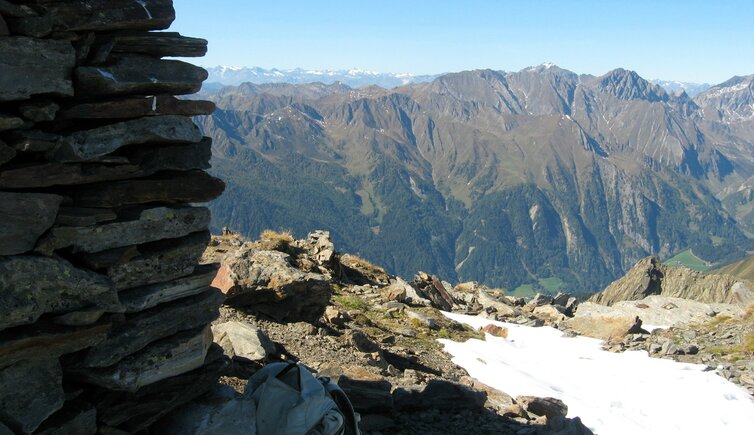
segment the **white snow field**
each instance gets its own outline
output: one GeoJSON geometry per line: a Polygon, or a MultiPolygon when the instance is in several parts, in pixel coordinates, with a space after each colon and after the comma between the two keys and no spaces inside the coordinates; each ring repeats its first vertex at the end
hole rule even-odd
{"type": "Polygon", "coordinates": [[[472,316],[444,313],[447,317],[478,329],[490,323],[508,328],[508,339],[486,335],[486,341],[473,339],[463,343],[439,340],[453,357],[453,361],[467,370],[472,377],[511,396],[526,395],[559,398],[567,404],[569,417],[579,416],[584,424],[599,435],[642,434],[731,434],[754,435],[754,402],[745,390],[710,371],[704,371],[705,365],[680,363],[669,360],[649,357],[646,352],[633,351],[618,354],[601,350],[601,340],[584,337],[566,338],[559,330],[549,327],[526,327],[472,316]]]}

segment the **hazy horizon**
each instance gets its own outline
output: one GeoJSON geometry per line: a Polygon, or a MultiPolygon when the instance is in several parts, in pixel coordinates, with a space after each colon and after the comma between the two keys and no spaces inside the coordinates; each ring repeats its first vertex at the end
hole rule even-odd
{"type": "Polygon", "coordinates": [[[734,76],[754,74],[754,27],[749,24],[754,12],[754,2],[733,1],[720,4],[702,1],[634,2],[630,3],[602,1],[559,2],[555,1],[523,2],[481,0],[465,2],[419,0],[408,3],[387,0],[378,4],[355,4],[338,0],[321,4],[296,0],[256,4],[235,0],[218,0],[210,4],[197,0],[176,0],[177,18],[171,30],[209,40],[209,53],[197,63],[203,66],[240,65],[284,69],[299,67],[316,70],[361,68],[367,70],[422,75],[487,68],[496,70],[515,71],[549,61],[574,72],[598,75],[619,67],[635,70],[644,78],[699,83],[720,83],[734,76]]]}

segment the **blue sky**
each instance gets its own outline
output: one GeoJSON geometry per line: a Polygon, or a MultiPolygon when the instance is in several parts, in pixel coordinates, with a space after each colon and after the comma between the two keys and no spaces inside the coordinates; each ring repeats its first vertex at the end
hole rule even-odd
{"type": "Polygon", "coordinates": [[[733,76],[754,74],[754,1],[660,1],[579,1],[435,0],[331,1],[174,0],[178,18],[170,29],[210,40],[207,57],[193,61],[204,66],[222,65],[322,69],[348,69],[354,67],[384,72],[436,73],[485,68],[513,71],[549,61],[578,73],[601,74],[617,67],[631,68],[644,77],[699,82],[719,83],[733,76]]]}

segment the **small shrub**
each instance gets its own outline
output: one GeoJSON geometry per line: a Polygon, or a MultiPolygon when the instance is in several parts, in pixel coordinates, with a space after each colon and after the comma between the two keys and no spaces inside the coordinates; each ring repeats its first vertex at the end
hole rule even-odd
{"type": "Polygon", "coordinates": [[[443,328],[441,328],[438,332],[438,336],[445,339],[450,338],[450,333],[447,329],[443,328]]]}

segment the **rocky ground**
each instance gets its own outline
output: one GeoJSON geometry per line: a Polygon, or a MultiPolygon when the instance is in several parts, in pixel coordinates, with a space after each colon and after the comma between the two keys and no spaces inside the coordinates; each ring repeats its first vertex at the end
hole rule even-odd
{"type": "MultiPolygon", "coordinates": [[[[511,434],[548,433],[573,434],[591,433],[579,419],[566,419],[567,405],[553,398],[512,397],[475,382],[463,369],[453,364],[436,339],[445,338],[462,341],[471,338],[484,339],[484,333],[446,319],[437,309],[474,313],[536,325],[564,319],[569,297],[562,298],[563,308],[544,310],[474,284],[454,287],[422,272],[410,284],[354,256],[337,254],[326,233],[312,233],[307,240],[294,240],[286,235],[268,232],[258,242],[249,242],[231,233],[214,238],[204,258],[206,262],[219,261],[223,263],[215,284],[230,296],[213,328],[215,339],[233,359],[233,365],[222,381],[242,393],[248,378],[265,363],[283,360],[295,360],[338,382],[347,394],[362,417],[361,427],[366,434],[467,433],[511,434]],[[330,297],[302,297],[308,294],[319,294],[323,287],[329,287],[330,297]]],[[[488,333],[505,336],[506,329],[489,328],[488,333]]],[[[551,307],[552,298],[542,298],[537,302],[551,307]]]]}
{"type": "MultiPolygon", "coordinates": [[[[705,365],[728,380],[746,388],[754,397],[754,305],[739,315],[729,315],[717,314],[704,321],[682,324],[666,329],[659,329],[650,334],[629,334],[621,341],[606,346],[610,351],[645,350],[652,356],[705,365]]],[[[678,308],[671,305],[667,309],[673,310],[678,308]]]]}
{"type": "Polygon", "coordinates": [[[290,235],[266,231],[258,241],[248,241],[230,232],[213,238],[202,262],[222,264],[213,285],[223,291],[228,298],[212,328],[215,340],[234,361],[221,381],[236,391],[228,397],[240,397],[250,376],[269,361],[297,361],[336,381],[347,394],[362,417],[361,427],[366,434],[465,433],[516,434],[539,433],[581,434],[591,432],[577,419],[566,419],[567,405],[554,398],[512,397],[474,381],[464,370],[453,363],[437,341],[438,337],[460,341],[485,338],[485,333],[505,337],[507,330],[489,325],[479,332],[445,318],[439,310],[469,314],[533,327],[552,326],[570,336],[585,335],[605,340],[605,350],[620,352],[628,350],[647,350],[651,356],[705,364],[712,370],[754,392],[752,381],[754,350],[754,306],[747,309],[735,304],[714,304],[656,295],[629,301],[612,300],[610,307],[590,302],[581,303],[564,293],[553,296],[537,295],[528,302],[472,282],[454,285],[419,271],[409,283],[353,255],[338,255],[326,232],[316,232],[301,240],[294,240],[290,235]],[[642,327],[642,319],[645,325],[671,325],[671,329],[657,329],[650,333],[642,327]]]}

